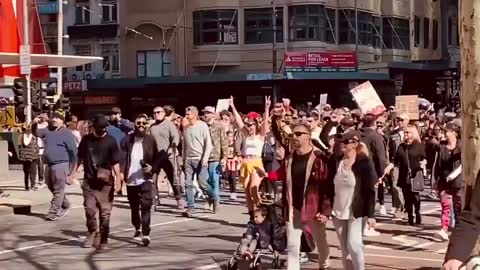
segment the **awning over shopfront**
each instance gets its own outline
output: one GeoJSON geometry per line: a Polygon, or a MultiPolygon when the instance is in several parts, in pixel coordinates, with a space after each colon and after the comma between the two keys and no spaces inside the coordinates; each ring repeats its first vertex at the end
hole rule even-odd
{"type": "MultiPolygon", "coordinates": [[[[82,56],[64,55],[42,54],[31,54],[31,63],[32,67],[41,66],[47,66],[52,68],[57,67],[63,67],[65,68],[79,66],[91,63],[98,61],[102,61],[104,59],[102,57],[82,56]]],[[[20,59],[19,53],[0,52],[0,65],[19,65],[20,59]]]]}
{"type": "Polygon", "coordinates": [[[353,72],[297,72],[293,73],[287,73],[287,78],[290,80],[366,80],[390,80],[390,75],[386,73],[375,73],[353,72]]]}

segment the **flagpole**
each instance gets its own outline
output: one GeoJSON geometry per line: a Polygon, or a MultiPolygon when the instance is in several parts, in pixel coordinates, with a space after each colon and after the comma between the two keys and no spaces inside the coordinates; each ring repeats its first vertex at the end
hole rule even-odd
{"type": "MultiPolygon", "coordinates": [[[[58,9],[57,30],[58,39],[57,48],[57,54],[62,56],[63,52],[63,22],[64,18],[63,11],[63,0],[58,0],[58,9]]],[[[63,94],[63,76],[62,67],[58,67],[57,70],[57,94],[59,99],[62,94],[63,94]]]]}
{"type": "MultiPolygon", "coordinates": [[[[24,40],[23,44],[24,46],[28,46],[30,49],[29,34],[29,19],[28,0],[23,0],[23,30],[24,40]]],[[[27,83],[26,88],[27,93],[26,120],[27,123],[31,123],[32,119],[32,114],[31,93],[31,84],[30,71],[30,67],[29,70],[28,74],[25,74],[26,82],[27,83]]]]}

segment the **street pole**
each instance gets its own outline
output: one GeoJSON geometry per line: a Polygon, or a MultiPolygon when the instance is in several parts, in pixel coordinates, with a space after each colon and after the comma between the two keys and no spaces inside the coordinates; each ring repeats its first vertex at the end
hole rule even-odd
{"type": "MultiPolygon", "coordinates": [[[[28,0],[23,0],[23,30],[24,40],[23,44],[24,46],[28,46],[29,49],[30,47],[29,36],[29,17],[28,0]]],[[[27,124],[31,123],[32,119],[32,112],[31,91],[31,85],[30,68],[29,66],[29,71],[26,75],[25,73],[26,83],[27,98],[26,115],[26,120],[27,124]]]]}
{"type": "MultiPolygon", "coordinates": [[[[357,60],[358,58],[358,49],[359,43],[358,26],[358,11],[357,0],[355,0],[354,4],[355,16],[355,49],[357,56],[357,60]]],[[[358,60],[357,61],[358,63],[358,60]]]]}
{"type": "Polygon", "coordinates": [[[276,41],[277,35],[276,30],[277,32],[276,17],[276,9],[275,0],[272,0],[272,26],[273,30],[272,51],[272,86],[273,94],[272,92],[274,102],[277,102],[277,92],[275,79],[275,75],[277,72],[277,58],[276,41]]]}
{"type": "MultiPolygon", "coordinates": [[[[63,0],[58,0],[58,4],[57,31],[58,38],[57,45],[57,54],[62,56],[63,52],[63,16],[63,0]]],[[[63,76],[62,67],[58,67],[57,70],[57,95],[59,99],[62,94],[63,94],[63,76]]]]}

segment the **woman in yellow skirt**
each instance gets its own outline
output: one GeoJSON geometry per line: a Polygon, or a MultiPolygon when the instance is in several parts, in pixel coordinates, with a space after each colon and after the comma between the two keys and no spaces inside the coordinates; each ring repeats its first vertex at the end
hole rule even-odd
{"type": "Polygon", "coordinates": [[[242,133],[240,137],[243,138],[242,149],[242,163],[240,169],[240,173],[239,180],[245,189],[246,201],[249,212],[250,218],[253,219],[253,212],[261,202],[261,199],[258,191],[261,181],[266,175],[263,165],[262,158],[262,153],[265,140],[265,136],[267,132],[269,123],[269,109],[271,104],[271,100],[269,96],[265,96],[265,111],[262,119],[258,113],[250,112],[243,121],[234,104],[233,97],[230,100],[230,105],[240,132],[242,133]]]}

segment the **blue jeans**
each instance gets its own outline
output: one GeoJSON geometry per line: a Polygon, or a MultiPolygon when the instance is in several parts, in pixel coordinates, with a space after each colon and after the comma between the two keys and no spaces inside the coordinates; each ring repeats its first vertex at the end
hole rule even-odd
{"type": "Polygon", "coordinates": [[[193,184],[194,175],[196,174],[199,185],[203,192],[211,199],[215,198],[214,190],[212,188],[208,183],[208,168],[202,165],[200,160],[189,160],[187,159],[184,164],[185,170],[185,184],[187,203],[187,209],[194,209],[195,199],[195,188],[193,184]]]}
{"type": "Polygon", "coordinates": [[[208,182],[214,193],[214,197],[215,201],[219,201],[220,199],[220,187],[219,189],[220,179],[221,167],[220,162],[216,161],[214,162],[209,162],[208,169],[209,178],[208,182]]]}

